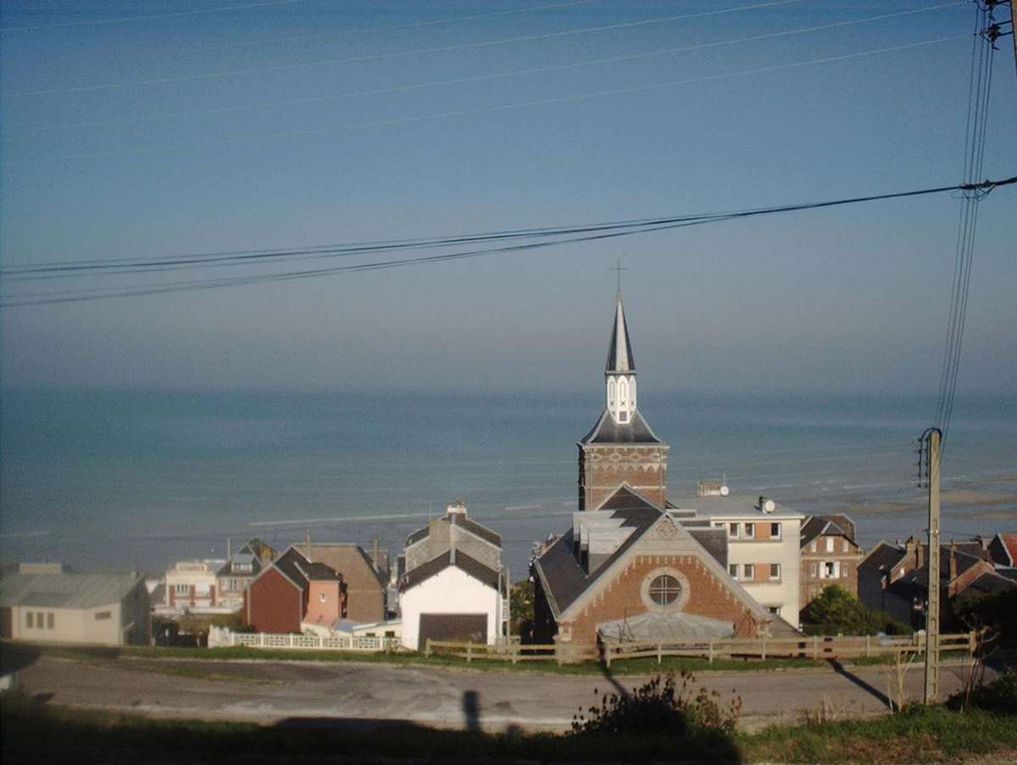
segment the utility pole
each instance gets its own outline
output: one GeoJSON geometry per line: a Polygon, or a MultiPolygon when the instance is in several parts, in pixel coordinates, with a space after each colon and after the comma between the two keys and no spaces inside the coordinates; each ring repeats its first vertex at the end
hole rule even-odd
{"type": "Polygon", "coordinates": [[[923,703],[928,704],[934,703],[939,696],[940,622],[940,476],[942,430],[932,427],[923,432],[920,442],[919,478],[921,483],[923,473],[928,486],[929,521],[928,532],[928,589],[924,688],[923,703]]]}

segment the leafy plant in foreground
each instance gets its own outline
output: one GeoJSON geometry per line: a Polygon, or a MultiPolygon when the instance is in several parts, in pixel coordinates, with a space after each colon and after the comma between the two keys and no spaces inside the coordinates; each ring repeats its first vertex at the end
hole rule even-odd
{"type": "Polygon", "coordinates": [[[707,733],[733,733],[742,705],[741,697],[735,696],[725,705],[720,700],[720,694],[702,687],[694,689],[694,674],[682,670],[679,685],[673,672],[656,676],[630,694],[607,693],[601,696],[600,703],[589,707],[584,715],[582,708],[573,718],[572,735],[595,733],[617,733],[650,734],[683,737],[707,733]]]}

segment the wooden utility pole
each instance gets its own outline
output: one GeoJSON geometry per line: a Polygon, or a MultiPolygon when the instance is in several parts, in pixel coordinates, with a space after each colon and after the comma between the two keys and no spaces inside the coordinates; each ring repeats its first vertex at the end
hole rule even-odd
{"type": "Polygon", "coordinates": [[[940,464],[942,431],[934,427],[926,430],[922,436],[922,446],[926,460],[929,496],[928,557],[928,591],[924,691],[924,704],[935,703],[939,695],[940,591],[940,464]]]}

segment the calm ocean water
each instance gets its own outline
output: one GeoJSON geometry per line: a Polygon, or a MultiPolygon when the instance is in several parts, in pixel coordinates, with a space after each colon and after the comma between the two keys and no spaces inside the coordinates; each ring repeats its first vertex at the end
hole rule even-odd
{"type": "MultiPolygon", "coordinates": [[[[304,538],[369,544],[373,538],[396,553],[408,534],[456,497],[465,497],[471,515],[502,534],[513,576],[522,577],[533,542],[567,526],[576,502],[576,441],[594,423],[603,405],[595,389],[588,395],[213,394],[114,392],[13,392],[3,393],[0,438],[0,553],[5,563],[18,559],[59,560],[84,570],[132,567],[155,573],[175,559],[222,556],[228,535],[237,543],[256,535],[278,547],[304,538]]],[[[752,397],[644,393],[639,407],[659,436],[672,444],[669,483],[672,498],[692,494],[698,479],[725,476],[733,491],[767,495],[805,513],[847,511],[856,519],[862,544],[922,532],[922,492],[914,487],[913,440],[927,424],[935,402],[916,398],[842,397],[752,397]]],[[[1017,396],[968,398],[958,402],[944,460],[944,530],[947,538],[1017,529],[1017,396]]]]}

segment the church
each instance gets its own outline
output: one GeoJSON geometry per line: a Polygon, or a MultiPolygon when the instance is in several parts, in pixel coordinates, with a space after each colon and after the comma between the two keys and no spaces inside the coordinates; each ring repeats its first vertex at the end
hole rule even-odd
{"type": "MultiPolygon", "coordinates": [[[[636,368],[620,291],[617,297],[605,373],[605,408],[591,430],[578,443],[578,511],[574,513],[571,527],[547,542],[532,562],[535,589],[534,642],[583,645],[604,641],[675,641],[793,634],[793,628],[779,617],[780,608],[763,606],[737,579],[728,561],[731,524],[670,503],[666,495],[669,446],[657,436],[639,411],[636,368]]],[[[775,504],[761,497],[758,504],[746,498],[728,497],[726,491],[720,501],[751,520],[773,510],[775,504]]],[[[773,528],[785,524],[797,555],[797,515],[765,517],[773,528]]]]}

